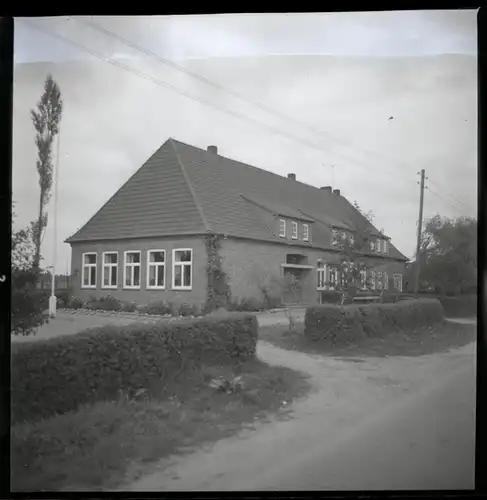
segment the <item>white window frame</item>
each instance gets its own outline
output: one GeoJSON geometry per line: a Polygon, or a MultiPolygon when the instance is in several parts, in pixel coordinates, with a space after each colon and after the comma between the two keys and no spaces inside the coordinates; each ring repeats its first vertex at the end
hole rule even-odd
{"type": "Polygon", "coordinates": [[[327,284],[328,278],[328,267],[325,261],[319,261],[318,265],[322,263],[324,267],[317,267],[317,290],[321,291],[323,290],[327,290],[328,288],[327,284]],[[320,281],[322,282],[323,286],[320,286],[320,281]],[[322,274],[321,279],[320,278],[320,274],[321,276],[322,274]]]}
{"type": "Polygon", "coordinates": [[[102,253],[102,289],[118,289],[119,273],[119,251],[107,251],[102,253]],[[116,277],[116,281],[115,285],[105,285],[105,279],[104,281],[105,273],[105,268],[109,268],[109,281],[111,281],[111,270],[114,266],[117,271],[116,277]],[[105,255],[117,255],[117,264],[109,263],[105,262],[105,255]]]}
{"type": "Polygon", "coordinates": [[[377,285],[377,289],[381,291],[384,290],[384,284],[383,279],[384,273],[381,271],[377,271],[376,274],[377,285]]]}
{"type": "Polygon", "coordinates": [[[338,245],[339,241],[339,230],[334,228],[332,228],[332,245],[334,246],[338,245]]]}
{"type": "Polygon", "coordinates": [[[279,219],[279,237],[281,237],[285,238],[286,236],[286,220],[284,219],[279,219]]]}
{"type": "Polygon", "coordinates": [[[354,235],[352,234],[351,233],[348,237],[348,241],[350,246],[353,246],[355,241],[354,235]]]}
{"type": "Polygon", "coordinates": [[[292,231],[291,234],[292,239],[298,239],[298,223],[294,221],[292,221],[291,226],[292,231]]]}
{"type": "Polygon", "coordinates": [[[376,247],[376,242],[375,238],[374,240],[370,239],[372,240],[369,240],[369,244],[370,252],[373,253],[375,251],[376,247]]]}
{"type": "Polygon", "coordinates": [[[384,254],[388,254],[388,241],[387,239],[383,239],[383,244],[382,253],[384,254]]]}
{"type": "Polygon", "coordinates": [[[388,274],[385,270],[382,275],[383,277],[383,281],[384,289],[387,290],[388,290],[388,274]]]}
{"type": "Polygon", "coordinates": [[[329,288],[333,290],[335,290],[338,284],[338,278],[339,270],[337,266],[330,266],[329,269],[328,276],[328,280],[330,284],[329,288]],[[332,280],[332,275],[334,278],[333,282],[332,280]]]}
{"type": "MultiPolygon", "coordinates": [[[[98,263],[97,252],[86,252],[82,254],[82,263],[81,284],[81,288],[84,289],[96,289],[97,277],[97,265],[98,263]],[[95,282],[94,284],[86,285],[84,283],[84,272],[85,268],[95,268],[95,282]],[[85,256],[87,256],[88,255],[95,255],[96,259],[94,264],[86,264],[85,261],[85,256]]],[[[91,273],[89,273],[89,277],[91,277],[91,273]]]]}
{"type": "Polygon", "coordinates": [[[376,289],[376,272],[373,268],[373,270],[371,270],[371,289],[375,291],[376,289]]]}
{"type": "Polygon", "coordinates": [[[360,272],[360,289],[363,290],[367,290],[367,270],[365,269],[361,269],[360,272]]]}
{"type": "Polygon", "coordinates": [[[178,248],[172,250],[172,289],[177,290],[192,290],[193,280],[193,248],[178,248]],[[191,261],[181,262],[176,262],[175,257],[177,252],[187,252],[191,252],[191,261]],[[190,266],[190,286],[183,286],[183,278],[184,274],[183,270],[185,266],[190,266]],[[181,286],[175,286],[175,269],[177,265],[181,266],[181,286]]]}
{"type": "Polygon", "coordinates": [[[147,252],[146,282],[146,288],[150,290],[165,290],[166,286],[166,250],[162,249],[148,249],[147,252]],[[155,282],[157,283],[158,273],[160,272],[158,268],[163,266],[163,279],[164,285],[162,286],[154,285],[150,285],[150,268],[155,266],[156,270],[156,278],[155,282]],[[150,255],[155,252],[163,253],[164,257],[164,262],[150,262],[150,255]]]}
{"type": "Polygon", "coordinates": [[[303,241],[309,241],[309,225],[307,224],[303,224],[303,241]]]}
{"type": "Polygon", "coordinates": [[[404,291],[403,290],[403,275],[399,273],[394,273],[393,275],[394,283],[394,287],[400,292],[404,291]],[[399,278],[400,282],[400,288],[397,288],[396,285],[396,279],[399,278]]]}
{"type": "Polygon", "coordinates": [[[141,288],[142,274],[142,266],[141,268],[142,259],[141,250],[129,250],[124,252],[124,260],[123,285],[123,289],[134,289],[138,290],[141,288]],[[131,266],[131,273],[132,281],[133,283],[134,271],[135,267],[139,266],[139,285],[126,285],[127,271],[127,266],[131,266]],[[138,263],[127,263],[127,254],[138,253],[140,258],[138,263]]]}

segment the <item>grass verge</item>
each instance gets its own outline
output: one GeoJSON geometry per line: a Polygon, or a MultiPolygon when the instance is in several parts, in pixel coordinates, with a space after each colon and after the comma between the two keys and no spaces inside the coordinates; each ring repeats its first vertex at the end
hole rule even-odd
{"type": "Polygon", "coordinates": [[[49,491],[92,491],[117,488],[126,481],[134,480],[159,460],[175,453],[189,452],[198,445],[214,442],[236,432],[245,425],[272,414],[286,413],[287,403],[306,394],[310,388],[307,375],[284,367],[273,367],[254,359],[242,365],[237,370],[226,367],[203,367],[205,383],[184,400],[173,398],[165,400],[151,398],[132,400],[122,397],[118,400],[82,407],[77,411],[32,423],[15,424],[11,429],[11,490],[20,492],[49,491]],[[236,375],[242,376],[243,389],[228,394],[209,387],[207,382],[222,375],[228,379],[236,375]]]}
{"type": "Polygon", "coordinates": [[[331,349],[322,345],[318,341],[314,342],[304,336],[304,325],[300,324],[290,332],[287,327],[277,326],[259,327],[259,340],[263,340],[283,349],[300,351],[312,354],[324,354],[335,357],[374,357],[397,356],[418,356],[447,351],[454,348],[466,345],[476,340],[476,326],[445,322],[439,327],[419,329],[413,332],[392,333],[384,338],[366,338],[344,347],[335,347],[331,349]]]}

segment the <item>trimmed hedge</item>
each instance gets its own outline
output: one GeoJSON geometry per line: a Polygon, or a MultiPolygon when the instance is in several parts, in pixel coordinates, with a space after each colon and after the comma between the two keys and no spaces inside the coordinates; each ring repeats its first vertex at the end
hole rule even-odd
{"type": "Polygon", "coordinates": [[[444,310],[447,317],[466,317],[477,316],[477,302],[478,298],[477,295],[465,295],[463,296],[449,297],[445,296],[439,298],[444,310]]]}
{"type": "Polygon", "coordinates": [[[340,306],[329,304],[307,308],[305,316],[305,336],[311,340],[322,342],[331,346],[342,346],[367,337],[377,337],[382,338],[392,331],[407,331],[439,323],[444,321],[443,309],[440,302],[435,299],[421,299],[384,304],[373,304],[340,306]]]}
{"type": "Polygon", "coordinates": [[[42,418],[76,409],[81,405],[114,398],[121,391],[131,394],[142,388],[150,389],[156,387],[158,391],[171,389],[171,382],[182,375],[185,381],[199,364],[226,364],[244,361],[255,356],[258,332],[256,316],[237,313],[231,313],[223,317],[213,318],[184,319],[169,323],[163,321],[152,324],[133,324],[122,327],[110,325],[87,330],[74,335],[68,335],[46,340],[12,345],[11,382],[11,403],[12,423],[42,418]]]}

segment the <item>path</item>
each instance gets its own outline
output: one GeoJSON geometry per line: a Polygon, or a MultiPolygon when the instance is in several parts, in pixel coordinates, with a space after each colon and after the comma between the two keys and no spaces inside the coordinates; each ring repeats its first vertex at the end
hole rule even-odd
{"type": "Polygon", "coordinates": [[[267,362],[310,372],[316,391],[305,400],[295,403],[293,418],[257,424],[255,431],[246,430],[234,437],[222,440],[193,454],[162,461],[155,472],[122,489],[132,491],[198,490],[203,491],[346,489],[467,489],[473,487],[475,391],[475,343],[451,352],[412,358],[400,357],[368,360],[356,363],[283,350],[262,342],[258,346],[258,356],[267,362]]]}

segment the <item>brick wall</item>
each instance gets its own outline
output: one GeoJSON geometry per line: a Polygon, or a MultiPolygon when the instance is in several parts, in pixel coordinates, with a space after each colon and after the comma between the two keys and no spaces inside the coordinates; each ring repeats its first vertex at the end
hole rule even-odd
{"type": "Polygon", "coordinates": [[[73,278],[73,294],[85,300],[92,296],[97,297],[111,295],[122,301],[132,301],[138,304],[146,304],[152,301],[162,300],[166,302],[198,304],[203,305],[206,299],[207,287],[207,277],[206,273],[207,255],[205,244],[203,237],[188,237],[179,239],[162,238],[156,239],[143,239],[119,241],[108,241],[92,243],[73,243],[71,267],[73,278]],[[179,248],[193,248],[193,263],[192,290],[172,290],[172,250],[179,248]],[[153,249],[166,250],[166,261],[165,290],[147,290],[147,251],[153,249]],[[123,289],[123,267],[124,251],[141,250],[141,289],[123,289]],[[102,289],[102,252],[118,251],[118,289],[102,289]],[[86,252],[97,252],[97,272],[96,289],[86,289],[81,287],[82,269],[82,254],[86,252]]]}
{"type": "MultiPolygon", "coordinates": [[[[299,253],[308,257],[308,264],[316,267],[318,259],[324,259],[328,264],[339,263],[339,257],[337,253],[311,248],[292,246],[247,240],[229,238],[222,241],[221,249],[222,265],[228,277],[233,296],[237,298],[245,298],[254,297],[260,300],[263,298],[259,286],[267,277],[274,277],[278,278],[283,276],[283,269],[281,264],[286,262],[286,254],[291,253],[299,253]]],[[[317,277],[316,268],[308,271],[304,271],[302,299],[303,303],[317,303],[319,299],[319,294],[317,290],[317,277]]],[[[393,273],[404,273],[404,263],[377,258],[368,258],[367,263],[370,267],[374,267],[378,271],[387,271],[390,278],[393,273]]]]}

